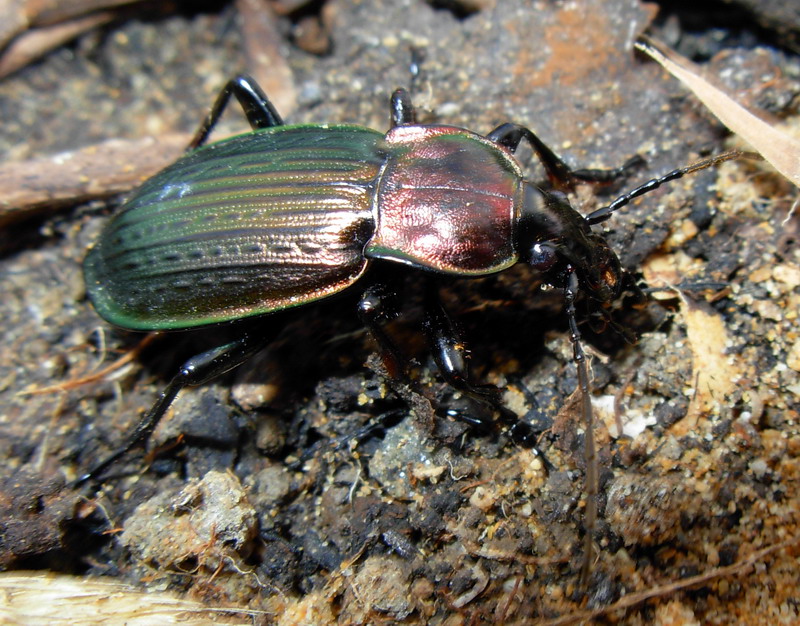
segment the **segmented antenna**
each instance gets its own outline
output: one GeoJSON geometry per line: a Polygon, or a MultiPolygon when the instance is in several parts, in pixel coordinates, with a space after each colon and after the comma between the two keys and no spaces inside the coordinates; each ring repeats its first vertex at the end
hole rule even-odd
{"type": "Polygon", "coordinates": [[[606,221],[616,211],[632,202],[636,198],[644,195],[656,189],[666,183],[683,177],[687,175],[710,167],[726,161],[745,158],[761,160],[761,156],[755,153],[735,150],[702,160],[690,165],[672,171],[661,177],[652,179],[616,199],[608,205],[592,212],[585,218],[589,224],[593,225],[606,221]]]}

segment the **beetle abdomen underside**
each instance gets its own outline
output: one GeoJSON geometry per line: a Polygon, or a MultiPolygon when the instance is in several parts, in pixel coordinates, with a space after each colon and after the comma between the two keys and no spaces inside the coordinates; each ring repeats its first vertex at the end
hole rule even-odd
{"type": "Polygon", "coordinates": [[[220,141],[192,152],[145,183],[110,222],[84,263],[87,287],[95,308],[107,321],[126,328],[151,330],[186,328],[275,311],[326,297],[351,285],[367,267],[362,251],[375,226],[371,206],[373,184],[384,159],[375,147],[383,135],[375,131],[355,126],[301,126],[274,127],[220,141]]]}

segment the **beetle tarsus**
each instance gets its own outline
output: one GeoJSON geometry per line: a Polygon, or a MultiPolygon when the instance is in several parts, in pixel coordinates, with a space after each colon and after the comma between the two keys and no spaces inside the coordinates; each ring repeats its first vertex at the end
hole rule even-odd
{"type": "Polygon", "coordinates": [[[149,437],[180,391],[187,384],[183,381],[184,373],[183,367],[181,371],[160,394],[158,399],[148,412],[139,422],[131,433],[128,441],[116,451],[74,482],[74,486],[77,487],[91,480],[96,480],[109,467],[130,451],[136,447],[145,445],[149,437]]]}

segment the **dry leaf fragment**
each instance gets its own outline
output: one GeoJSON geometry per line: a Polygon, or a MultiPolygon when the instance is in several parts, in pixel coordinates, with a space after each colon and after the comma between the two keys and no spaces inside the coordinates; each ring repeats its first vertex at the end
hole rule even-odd
{"type": "Polygon", "coordinates": [[[695,382],[695,390],[686,417],[676,425],[676,434],[683,435],[693,428],[701,414],[714,408],[736,389],[737,382],[741,375],[740,366],[725,352],[729,344],[727,330],[721,316],[703,303],[694,302],[681,295],[681,313],[687,328],[687,336],[692,354],[692,378],[695,382]]]}
{"type": "Polygon", "coordinates": [[[721,89],[713,85],[701,76],[701,69],[690,61],[662,44],[643,36],[634,46],[649,55],[693,92],[723,124],[746,141],[774,167],[794,184],[800,187],[800,141],[770,125],[738,103],[721,89]]]}
{"type": "Polygon", "coordinates": [[[133,625],[160,624],[252,624],[253,618],[264,612],[237,608],[211,608],[195,600],[161,592],[148,592],[108,579],[92,579],[37,572],[11,572],[0,575],[0,621],[4,624],[72,624],[97,625],[115,623],[133,625]]]}

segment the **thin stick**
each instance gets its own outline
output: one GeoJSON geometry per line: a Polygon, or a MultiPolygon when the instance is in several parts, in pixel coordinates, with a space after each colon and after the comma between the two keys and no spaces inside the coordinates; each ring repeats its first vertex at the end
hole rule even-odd
{"type": "Polygon", "coordinates": [[[188,143],[190,136],[183,134],[171,134],[158,137],[133,140],[111,140],[74,151],[37,159],[0,164],[0,227],[35,215],[53,213],[59,208],[128,191],[176,159],[188,143]]]}
{"type": "Polygon", "coordinates": [[[124,354],[119,358],[107,366],[99,370],[88,375],[49,386],[20,391],[17,395],[21,396],[40,395],[63,391],[67,391],[101,380],[133,360],[147,347],[157,338],[162,335],[159,333],[150,333],[139,344],[124,354]]]}
{"type": "Polygon", "coordinates": [[[530,623],[539,626],[564,626],[593,619],[600,616],[631,608],[651,599],[670,595],[682,590],[706,583],[717,578],[727,577],[742,573],[772,553],[800,542],[800,537],[796,537],[757,551],[738,562],[728,566],[719,567],[698,575],[654,587],[644,591],[627,595],[610,605],[592,610],[573,613],[551,620],[537,620],[530,623]]]}

